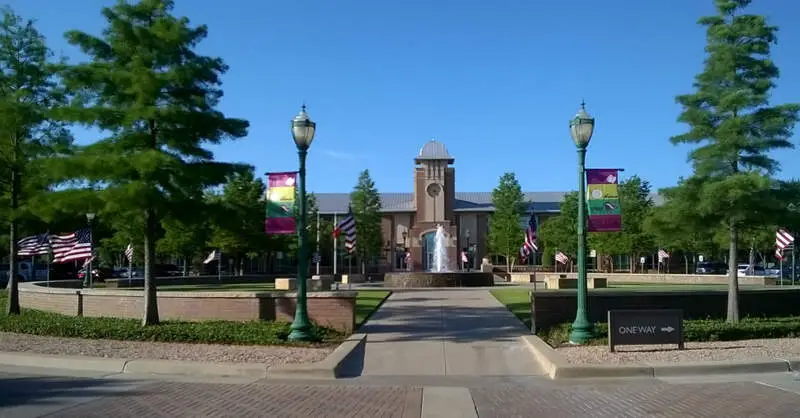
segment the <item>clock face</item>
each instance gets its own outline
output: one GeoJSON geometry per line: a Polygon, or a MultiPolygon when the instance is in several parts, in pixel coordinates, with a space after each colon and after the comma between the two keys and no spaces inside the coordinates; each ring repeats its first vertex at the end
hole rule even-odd
{"type": "Polygon", "coordinates": [[[430,197],[437,197],[441,192],[441,185],[437,183],[431,183],[433,184],[429,184],[427,188],[427,192],[430,197]]]}
{"type": "Polygon", "coordinates": [[[598,189],[594,189],[591,193],[592,198],[597,199],[599,199],[603,197],[603,195],[602,191],[598,189]]]}

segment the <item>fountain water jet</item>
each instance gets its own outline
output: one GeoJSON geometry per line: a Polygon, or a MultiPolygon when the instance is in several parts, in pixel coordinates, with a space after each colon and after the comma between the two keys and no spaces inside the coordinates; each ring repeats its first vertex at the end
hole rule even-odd
{"type": "Polygon", "coordinates": [[[447,238],[444,227],[440,224],[436,228],[433,241],[432,256],[431,264],[426,271],[394,271],[385,273],[383,286],[390,288],[424,288],[494,286],[494,274],[490,272],[476,272],[454,271],[450,268],[447,250],[447,238]]]}
{"type": "Polygon", "coordinates": [[[446,238],[443,226],[440,223],[437,227],[434,238],[433,259],[433,264],[430,270],[432,272],[440,273],[449,271],[448,266],[449,261],[448,258],[446,244],[446,238]]]}

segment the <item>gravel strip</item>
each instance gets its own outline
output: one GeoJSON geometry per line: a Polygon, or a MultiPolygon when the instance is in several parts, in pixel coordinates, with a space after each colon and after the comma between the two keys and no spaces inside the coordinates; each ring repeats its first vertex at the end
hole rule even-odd
{"type": "Polygon", "coordinates": [[[284,364],[309,363],[323,360],[334,348],[281,347],[277,346],[246,346],[176,343],[104,340],[96,340],[76,338],[67,338],[0,332],[0,351],[71,356],[89,356],[110,358],[179,360],[224,363],[265,363],[268,367],[284,364]]]}
{"type": "Polygon", "coordinates": [[[566,357],[569,362],[577,364],[619,364],[642,363],[667,363],[736,360],[760,360],[783,359],[800,359],[800,338],[784,338],[782,339],[764,339],[718,342],[685,342],[685,350],[678,350],[676,345],[616,346],[616,353],[610,353],[607,346],[570,346],[560,347],[555,350],[566,357]]]}

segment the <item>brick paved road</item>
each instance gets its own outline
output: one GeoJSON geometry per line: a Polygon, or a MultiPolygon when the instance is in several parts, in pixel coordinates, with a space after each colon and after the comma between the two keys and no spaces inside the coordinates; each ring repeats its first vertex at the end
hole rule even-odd
{"type": "MultiPolygon", "coordinates": [[[[381,383],[377,380],[340,381],[328,383],[287,384],[263,381],[249,384],[237,384],[118,380],[108,378],[29,380],[15,380],[0,375],[0,418],[10,416],[24,418],[44,416],[76,418],[93,417],[135,418],[162,417],[331,417],[419,417],[424,412],[422,384],[390,380],[381,383]]],[[[800,408],[800,379],[784,374],[775,376],[771,383],[786,388],[784,390],[752,382],[671,384],[652,379],[625,383],[604,381],[577,384],[573,382],[524,379],[515,382],[487,379],[453,380],[439,383],[452,387],[469,387],[473,405],[467,396],[466,405],[468,410],[474,407],[479,417],[518,417],[597,418],[658,417],[662,418],[721,417],[730,418],[745,417],[784,418],[795,416],[800,408]]]]}
{"type": "Polygon", "coordinates": [[[497,417],[509,418],[513,417],[562,418],[574,417],[621,418],[657,417],[664,418],[687,418],[702,417],[749,418],[753,417],[772,418],[796,416],[800,408],[800,395],[755,383],[690,384],[674,385],[654,381],[634,384],[561,387],[537,387],[533,390],[523,387],[509,385],[472,389],[473,400],[480,418],[497,417]]]}
{"type": "Polygon", "coordinates": [[[102,418],[211,417],[268,417],[305,418],[310,417],[417,418],[421,415],[422,388],[402,387],[326,386],[258,384],[237,385],[161,382],[137,388],[136,395],[106,398],[66,409],[50,416],[70,418],[102,418]]]}

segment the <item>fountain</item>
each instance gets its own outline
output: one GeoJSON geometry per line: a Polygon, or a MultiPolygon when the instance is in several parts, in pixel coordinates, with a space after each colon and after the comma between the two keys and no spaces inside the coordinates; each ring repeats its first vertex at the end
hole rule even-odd
{"type": "Polygon", "coordinates": [[[440,223],[437,227],[434,239],[433,258],[433,264],[430,270],[431,272],[440,273],[449,271],[448,266],[447,245],[445,231],[440,223]]]}
{"type": "Polygon", "coordinates": [[[448,247],[448,238],[443,225],[437,224],[433,240],[432,259],[428,271],[386,272],[384,280],[384,287],[401,288],[446,287],[461,287],[494,286],[494,275],[490,272],[478,272],[452,271],[449,266],[448,247]]]}

